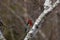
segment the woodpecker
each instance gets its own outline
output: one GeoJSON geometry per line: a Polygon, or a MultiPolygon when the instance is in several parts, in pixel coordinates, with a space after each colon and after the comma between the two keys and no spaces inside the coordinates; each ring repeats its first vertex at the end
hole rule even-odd
{"type": "Polygon", "coordinates": [[[30,19],[28,14],[24,14],[24,19],[27,25],[30,25],[28,26],[32,27],[33,23],[31,19],[30,19]]]}
{"type": "Polygon", "coordinates": [[[30,19],[28,19],[27,24],[28,25],[31,27],[33,26],[32,20],[30,19]]]}
{"type": "Polygon", "coordinates": [[[25,31],[28,31],[32,28],[33,24],[32,20],[30,19],[28,14],[26,14],[25,13],[24,18],[27,28],[26,26],[25,31]]]}
{"type": "Polygon", "coordinates": [[[25,31],[27,31],[27,32],[32,28],[33,24],[32,20],[28,18],[26,21],[26,24],[27,28],[26,26],[25,31]]]}

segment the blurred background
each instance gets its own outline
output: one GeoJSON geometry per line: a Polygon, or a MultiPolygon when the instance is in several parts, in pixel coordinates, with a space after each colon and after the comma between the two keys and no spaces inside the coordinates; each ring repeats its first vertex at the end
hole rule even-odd
{"type": "MultiPolygon", "coordinates": [[[[43,11],[44,9],[44,5],[43,5],[45,1],[46,0],[0,0],[0,31],[1,31],[3,35],[6,40],[23,40],[26,35],[33,25],[35,21],[38,17],[43,11]]],[[[49,14],[45,16],[43,21],[44,21],[41,26],[43,26],[39,29],[47,36],[44,38],[42,37],[41,32],[38,32],[36,36],[30,40],[60,40],[60,5],[59,5],[50,12],[49,13],[49,14]]],[[[51,0],[53,3],[52,4],[57,0],[51,0]]],[[[3,40],[3,39],[2,38],[2,40],[3,40]]]]}

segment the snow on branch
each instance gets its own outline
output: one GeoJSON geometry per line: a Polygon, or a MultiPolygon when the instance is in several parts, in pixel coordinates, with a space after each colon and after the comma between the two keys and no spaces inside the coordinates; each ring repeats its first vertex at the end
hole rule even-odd
{"type": "MultiPolygon", "coordinates": [[[[50,0],[46,0],[44,4],[44,10],[36,20],[32,28],[27,34],[26,37],[24,38],[24,40],[29,40],[30,38],[34,37],[35,34],[37,33],[39,27],[38,27],[38,24],[42,21],[43,17],[45,17],[46,14],[48,14],[48,12],[52,11],[60,3],[60,0],[57,0],[53,5],[51,4],[52,3],[50,0]],[[48,7],[48,8],[47,8],[48,7]]],[[[41,24],[40,24],[41,25],[41,24]]],[[[41,27],[41,26],[40,26],[41,27]]]]}

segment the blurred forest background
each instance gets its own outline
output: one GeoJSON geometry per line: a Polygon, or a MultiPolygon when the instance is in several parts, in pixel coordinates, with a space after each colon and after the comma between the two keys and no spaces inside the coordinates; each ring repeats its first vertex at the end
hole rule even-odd
{"type": "MultiPolygon", "coordinates": [[[[41,11],[42,13],[44,9],[44,5],[43,5],[45,1],[46,0],[0,0],[0,20],[2,20],[3,25],[2,25],[0,30],[1,30],[3,34],[6,39],[7,40],[23,40],[27,33],[26,31],[25,33],[25,28],[27,25],[25,23],[25,19],[23,18],[27,18],[25,16],[26,14],[28,18],[35,22],[35,21],[41,13],[41,11]]],[[[31,40],[45,40],[45,39],[50,40],[60,40],[60,8],[59,10],[60,6],[59,4],[57,7],[52,10],[54,11],[51,11],[48,15],[44,17],[44,21],[41,26],[43,26],[39,29],[41,30],[42,30],[42,31],[46,36],[46,38],[44,39],[39,32],[37,33],[36,37],[31,40]]],[[[56,0],[52,0],[53,4],[56,0]]]]}

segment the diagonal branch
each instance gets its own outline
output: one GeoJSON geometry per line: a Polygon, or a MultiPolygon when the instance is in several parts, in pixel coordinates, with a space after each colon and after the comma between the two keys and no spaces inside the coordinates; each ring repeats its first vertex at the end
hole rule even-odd
{"type": "MultiPolygon", "coordinates": [[[[55,8],[58,4],[59,2],[60,4],[60,0],[57,0],[53,5],[49,7],[48,5],[49,8],[47,10],[45,9],[37,19],[34,24],[31,30],[29,31],[24,39],[24,40],[28,40],[33,37],[34,37],[35,33],[36,34],[38,30],[38,25],[41,21],[43,18],[43,16],[44,18],[46,14],[47,14],[55,8]]],[[[41,27],[41,26],[40,25],[40,27],[41,27]]]]}

